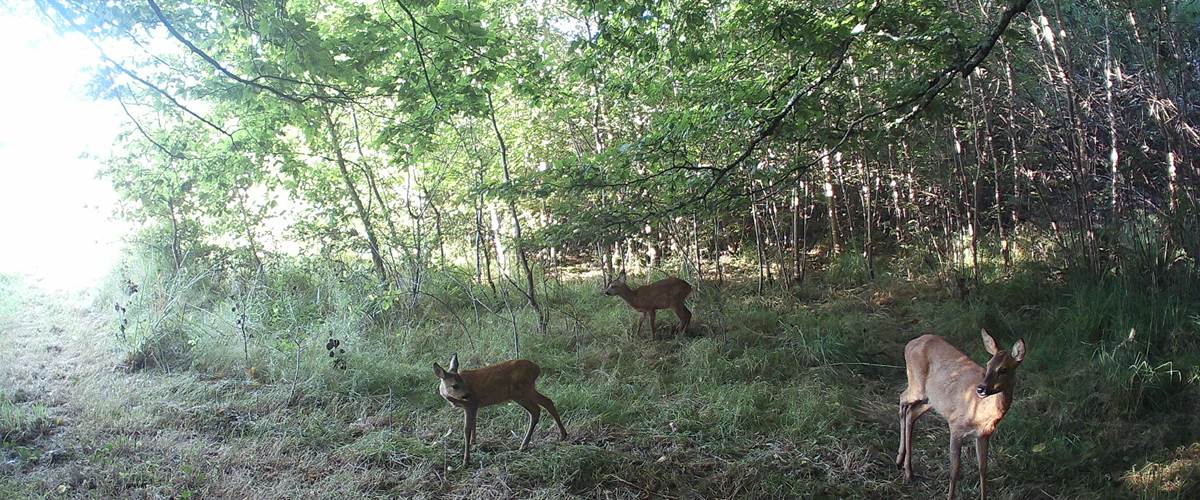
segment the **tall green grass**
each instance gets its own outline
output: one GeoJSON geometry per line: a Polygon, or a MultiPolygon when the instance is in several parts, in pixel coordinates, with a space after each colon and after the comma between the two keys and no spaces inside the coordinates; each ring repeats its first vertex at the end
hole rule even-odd
{"type": "MultiPolygon", "coordinates": [[[[443,452],[411,434],[382,430],[356,438],[328,425],[346,419],[326,413],[323,401],[392,400],[395,415],[418,435],[432,436],[459,424],[434,392],[430,366],[457,351],[466,369],[518,356],[535,360],[544,368],[540,383],[557,404],[580,441],[527,454],[510,453],[506,446],[482,446],[485,465],[503,457],[504,470],[531,494],[592,493],[617,477],[670,491],[703,495],[730,492],[737,481],[755,481],[747,494],[884,496],[895,492],[885,458],[893,452],[895,403],[903,384],[903,344],[928,331],[943,335],[974,359],[985,359],[978,332],[985,327],[1007,344],[1025,338],[1030,351],[1019,375],[1017,399],[991,455],[1008,479],[997,486],[1013,496],[1033,495],[1039,487],[1068,495],[1136,494],[1137,470],[1156,471],[1178,448],[1200,440],[1200,422],[1195,413],[1200,375],[1200,291],[1178,276],[1146,282],[1122,272],[1100,277],[1081,275],[1047,261],[1019,261],[1007,270],[989,256],[979,284],[963,299],[946,277],[958,271],[906,268],[926,261],[901,257],[876,261],[876,279],[870,280],[860,257],[837,258],[822,278],[798,287],[771,286],[760,295],[752,281],[735,279],[722,288],[700,281],[690,301],[695,317],[690,335],[653,341],[632,334],[636,314],[618,299],[601,295],[594,279],[539,277],[539,291],[550,321],[544,334],[519,295],[500,296],[456,270],[429,272],[420,294],[379,286],[367,268],[300,259],[269,261],[262,272],[240,273],[195,261],[179,271],[163,260],[140,255],[114,276],[101,305],[120,303],[125,307],[126,333],[119,333],[120,313],[112,313],[111,336],[143,363],[129,368],[192,371],[210,377],[246,380],[287,388],[291,403],[314,407],[305,436],[369,461],[397,461],[420,468],[443,452]],[[714,483],[695,482],[691,468],[708,461],[707,452],[722,462],[714,483]],[[329,338],[338,339],[345,354],[325,350],[329,338]],[[809,467],[791,464],[776,457],[811,461],[809,467]],[[127,281],[140,285],[138,293],[128,293],[127,281]],[[840,474],[851,474],[857,482],[841,482],[840,474]]],[[[522,429],[524,413],[495,411],[489,414],[483,436],[522,429]]],[[[921,467],[943,470],[944,454],[934,453],[921,467]]],[[[660,328],[676,324],[674,316],[660,311],[660,328]]],[[[931,415],[921,425],[935,430],[944,425],[931,415]]]]}

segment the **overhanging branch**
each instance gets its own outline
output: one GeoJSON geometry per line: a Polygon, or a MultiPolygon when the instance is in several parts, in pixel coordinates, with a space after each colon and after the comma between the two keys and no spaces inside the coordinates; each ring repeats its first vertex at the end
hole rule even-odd
{"type": "Polygon", "coordinates": [[[311,94],[298,96],[259,82],[258,80],[266,78],[293,83],[311,85],[323,89],[334,90],[344,95],[344,91],[328,85],[310,82],[306,82],[279,76],[258,76],[254,78],[245,78],[231,71],[210,55],[194,44],[181,33],[175,27],[166,17],[155,0],[146,0],[157,18],[175,39],[187,47],[190,51],[227,77],[247,86],[267,92],[287,101],[298,104],[302,104],[314,99],[324,101],[337,101],[342,99],[335,99],[323,94],[311,94]]]}
{"type": "Polygon", "coordinates": [[[989,35],[967,59],[957,64],[952,64],[933,77],[927,87],[920,93],[908,101],[915,104],[910,111],[896,121],[899,122],[906,121],[924,109],[937,95],[954,81],[956,77],[960,75],[965,78],[988,56],[1004,33],[1015,16],[1025,11],[1032,0],[1015,0],[1003,14],[998,23],[989,35]]]}
{"type": "MultiPolygon", "coordinates": [[[[948,66],[931,78],[927,87],[914,96],[860,115],[854,119],[832,147],[812,161],[796,166],[783,173],[785,177],[791,177],[807,170],[838,150],[869,120],[906,108],[911,109],[894,122],[901,123],[913,117],[923,109],[960,75],[966,77],[986,59],[1016,16],[1025,11],[1032,0],[1014,0],[1002,15],[999,21],[989,34],[965,60],[948,66]]],[[[791,113],[801,98],[827,83],[840,69],[847,57],[855,37],[850,37],[843,45],[837,58],[822,77],[792,96],[781,110],[766,121],[760,131],[741,153],[731,161],[720,167],[704,167],[713,173],[713,177],[702,192],[668,208],[644,214],[634,218],[609,222],[606,228],[629,223],[641,223],[655,217],[676,212],[692,204],[706,200],[729,174],[747,160],[764,141],[775,134],[782,123],[791,113]]],[[[877,3],[861,22],[867,23],[881,5],[877,3]]],[[[771,187],[761,187],[751,191],[751,194],[760,193],[771,187]]],[[[665,170],[697,170],[688,168],[673,167],[665,170]]],[[[655,172],[648,177],[658,177],[665,172],[655,172]]]]}

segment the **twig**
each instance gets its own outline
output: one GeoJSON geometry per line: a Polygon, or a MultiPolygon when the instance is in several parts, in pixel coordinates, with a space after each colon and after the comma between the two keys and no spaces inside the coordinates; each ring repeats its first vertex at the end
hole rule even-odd
{"type": "Polygon", "coordinates": [[[673,500],[678,498],[651,490],[645,488],[629,481],[614,474],[608,474],[608,476],[622,483],[637,489],[647,494],[673,500]]]}
{"type": "Polygon", "coordinates": [[[860,362],[838,362],[834,363],[828,363],[815,366],[818,367],[843,366],[865,366],[900,369],[905,369],[905,367],[896,365],[883,364],[860,362]]]}

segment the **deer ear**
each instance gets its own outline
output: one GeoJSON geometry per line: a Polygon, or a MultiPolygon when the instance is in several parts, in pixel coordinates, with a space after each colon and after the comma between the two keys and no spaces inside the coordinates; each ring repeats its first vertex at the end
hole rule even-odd
{"type": "Polygon", "coordinates": [[[1026,347],[1023,339],[1020,339],[1013,347],[1011,353],[1013,359],[1019,363],[1022,362],[1025,355],[1026,347]]]}
{"type": "Polygon", "coordinates": [[[985,330],[987,329],[981,329],[981,336],[984,344],[987,351],[989,355],[995,355],[1000,349],[998,348],[996,340],[985,330]]]}
{"type": "Polygon", "coordinates": [[[444,379],[446,374],[445,370],[436,362],[433,365],[433,370],[435,375],[440,379],[444,379]]]}
{"type": "Polygon", "coordinates": [[[459,370],[459,363],[457,353],[453,353],[449,364],[448,371],[452,373],[457,373],[459,370]]]}

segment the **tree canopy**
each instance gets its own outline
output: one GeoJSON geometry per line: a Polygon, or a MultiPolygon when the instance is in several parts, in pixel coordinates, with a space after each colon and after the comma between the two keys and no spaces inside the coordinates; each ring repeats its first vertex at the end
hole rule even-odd
{"type": "Polygon", "coordinates": [[[39,0],[42,11],[62,28],[87,34],[103,56],[93,86],[96,95],[121,101],[131,124],[106,172],[128,203],[129,215],[157,224],[178,262],[189,246],[214,245],[258,266],[267,253],[303,251],[331,256],[368,255],[380,280],[418,290],[422,269],[449,266],[472,267],[479,282],[518,265],[526,276],[525,293],[533,303],[532,268],[555,267],[560,259],[588,259],[609,271],[628,264],[657,266],[669,254],[693,273],[752,242],[761,275],[802,277],[805,254],[834,255],[852,248],[870,261],[884,249],[916,245],[967,268],[977,264],[982,239],[1009,263],[1021,230],[1046,233],[1095,273],[1121,265],[1123,237],[1146,220],[1169,242],[1167,254],[1193,259],[1200,248],[1196,232],[1196,74],[1198,2],[1133,2],[735,1],[678,2],[572,1],[135,1],[39,0]]]}

